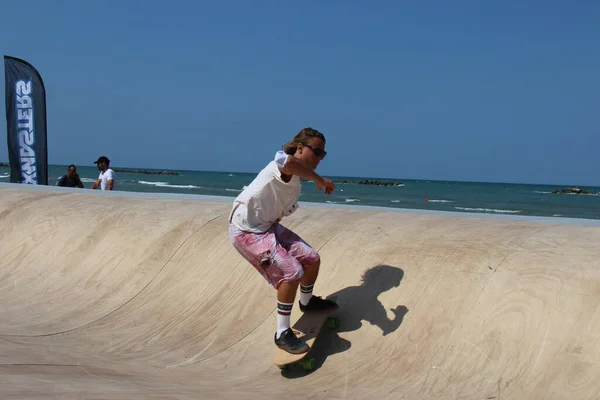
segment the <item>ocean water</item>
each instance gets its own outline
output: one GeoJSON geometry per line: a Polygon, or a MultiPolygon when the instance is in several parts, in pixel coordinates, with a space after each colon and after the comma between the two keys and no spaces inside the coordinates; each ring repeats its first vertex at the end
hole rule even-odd
{"type": "MultiPolygon", "coordinates": [[[[317,191],[314,182],[304,182],[300,201],[310,202],[389,207],[460,212],[516,215],[600,219],[600,187],[578,187],[593,193],[589,195],[575,194],[552,194],[553,190],[566,188],[560,185],[545,185],[443,181],[399,179],[386,179],[358,177],[345,177],[327,176],[335,181],[347,181],[358,182],[365,179],[401,183],[401,186],[380,186],[336,183],[336,191],[330,196],[317,191]]],[[[176,171],[182,175],[161,175],[117,172],[117,191],[176,193],[227,196],[234,198],[252,181],[256,174],[250,173],[195,171],[176,171]]],[[[97,180],[98,170],[94,167],[78,167],[78,171],[87,189],[97,180]]],[[[55,185],[58,178],[66,172],[66,166],[54,166],[49,167],[49,185],[55,185]]],[[[0,169],[0,182],[9,182],[9,169],[4,167],[0,169]]]]}

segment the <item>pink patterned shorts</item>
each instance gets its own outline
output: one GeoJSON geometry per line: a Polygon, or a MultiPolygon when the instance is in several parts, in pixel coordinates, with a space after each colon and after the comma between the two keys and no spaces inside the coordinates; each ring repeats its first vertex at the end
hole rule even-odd
{"type": "Polygon", "coordinates": [[[279,223],[275,223],[269,230],[263,233],[248,232],[240,230],[231,223],[229,229],[230,238],[236,250],[276,289],[283,282],[291,282],[302,278],[305,268],[319,261],[321,256],[296,234],[279,223]]]}

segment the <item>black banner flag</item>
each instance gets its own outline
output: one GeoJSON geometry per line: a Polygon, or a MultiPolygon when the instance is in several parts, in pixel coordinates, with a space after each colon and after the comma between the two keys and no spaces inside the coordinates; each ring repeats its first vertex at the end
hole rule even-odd
{"type": "Polygon", "coordinates": [[[4,55],[7,132],[9,162],[11,171],[10,182],[15,183],[48,185],[47,145],[46,97],[45,88],[41,76],[33,66],[28,62],[4,55]]]}

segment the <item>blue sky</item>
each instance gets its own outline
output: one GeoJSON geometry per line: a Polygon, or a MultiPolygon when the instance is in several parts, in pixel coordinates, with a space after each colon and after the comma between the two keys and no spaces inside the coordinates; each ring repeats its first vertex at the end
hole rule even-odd
{"type": "MultiPolygon", "coordinates": [[[[328,155],[317,171],[324,175],[591,185],[600,185],[598,161],[600,138],[600,1],[511,1],[401,1],[235,1],[208,2],[118,1],[53,1],[1,2],[0,53],[28,60],[40,71],[47,89],[49,163],[89,165],[100,155],[107,155],[116,167],[130,167],[257,172],[270,160],[275,152],[303,127],[310,126],[326,134],[328,155]]],[[[8,160],[6,140],[1,140],[0,161],[8,160]]],[[[6,138],[6,122],[1,123],[1,132],[6,138]]]]}

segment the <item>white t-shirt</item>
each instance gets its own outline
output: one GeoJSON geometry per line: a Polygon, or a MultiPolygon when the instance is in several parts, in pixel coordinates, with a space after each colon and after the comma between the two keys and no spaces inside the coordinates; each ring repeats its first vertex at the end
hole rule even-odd
{"type": "Polygon", "coordinates": [[[116,187],[116,178],[115,174],[113,170],[110,168],[103,172],[100,172],[99,177],[100,180],[101,178],[101,190],[107,190],[108,186],[108,181],[112,179],[113,181],[113,191],[116,187]]]}
{"type": "Polygon", "coordinates": [[[283,181],[278,166],[283,167],[289,156],[282,151],[277,151],[275,157],[237,197],[234,201],[229,219],[232,224],[240,230],[259,233],[267,231],[275,221],[291,214],[299,207],[297,203],[301,190],[300,178],[294,174],[289,182],[283,181]]]}

